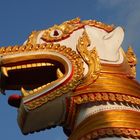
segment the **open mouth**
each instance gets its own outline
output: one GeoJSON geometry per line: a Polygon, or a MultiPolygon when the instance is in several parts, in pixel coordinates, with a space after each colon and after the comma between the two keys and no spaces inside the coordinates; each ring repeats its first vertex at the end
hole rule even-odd
{"type": "MultiPolygon", "coordinates": [[[[3,52],[1,56],[0,64],[1,70],[0,87],[1,91],[8,90],[21,90],[22,96],[21,95],[22,103],[28,106],[28,109],[34,109],[44,104],[49,101],[61,96],[65,93],[67,93],[75,88],[80,82],[83,76],[83,63],[80,56],[74,51],[71,49],[64,46],[62,46],[55,44],[41,44],[43,45],[33,46],[20,46],[15,53],[14,47],[10,48],[12,52],[9,52],[9,48],[6,48],[3,52]],[[40,104],[32,104],[32,102],[36,102],[40,104]],[[30,47],[34,47],[31,50],[30,47]],[[40,100],[39,102],[37,101],[40,100]]],[[[17,95],[16,98],[17,100],[17,95]]]]}
{"type": "Polygon", "coordinates": [[[65,69],[63,65],[59,62],[52,60],[39,60],[39,62],[33,62],[29,61],[25,63],[26,62],[20,62],[20,64],[17,63],[17,64],[8,65],[1,67],[2,76],[1,77],[1,89],[12,90],[20,90],[20,88],[23,95],[27,94],[32,94],[37,92],[38,91],[39,91],[50,84],[55,81],[57,81],[63,77],[65,73],[65,69]]]}
{"type": "Polygon", "coordinates": [[[59,62],[54,60],[46,59],[47,60],[32,61],[28,61],[12,64],[8,64],[4,66],[1,67],[1,85],[0,85],[2,90],[21,90],[21,92],[22,96],[12,95],[9,98],[8,103],[13,106],[15,107],[19,107],[20,106],[21,98],[23,97],[27,98],[26,97],[36,94],[40,94],[38,93],[44,92],[51,86],[57,82],[61,81],[61,80],[65,74],[65,68],[63,64],[59,62]]]}

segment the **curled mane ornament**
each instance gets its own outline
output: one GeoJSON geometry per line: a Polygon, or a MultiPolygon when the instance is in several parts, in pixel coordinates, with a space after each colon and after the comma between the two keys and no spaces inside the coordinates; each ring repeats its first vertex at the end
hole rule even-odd
{"type": "Polygon", "coordinates": [[[0,61],[1,73],[0,84],[1,92],[5,94],[5,90],[21,90],[21,95],[10,95],[8,102],[11,106],[18,108],[18,123],[23,134],[26,134],[39,131],[57,126],[62,126],[69,140],[91,140],[98,139],[105,140],[110,138],[115,140],[132,139],[140,139],[140,109],[140,84],[136,80],[136,67],[137,59],[131,47],[129,47],[127,52],[125,53],[121,47],[124,36],[124,30],[120,27],[116,27],[92,20],[82,21],[78,18],[65,22],[59,25],[55,25],[49,29],[38,31],[33,31],[23,45],[9,46],[0,48],[0,61]]]}

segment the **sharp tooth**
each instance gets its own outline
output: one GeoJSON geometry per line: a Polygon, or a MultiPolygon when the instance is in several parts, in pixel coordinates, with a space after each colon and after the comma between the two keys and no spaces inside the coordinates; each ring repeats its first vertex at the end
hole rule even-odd
{"type": "Polygon", "coordinates": [[[42,88],[43,87],[38,87],[37,90],[41,90],[42,88]]]}
{"type": "Polygon", "coordinates": [[[41,63],[37,63],[37,66],[40,67],[41,65],[41,63]]]}
{"type": "Polygon", "coordinates": [[[50,63],[46,63],[46,66],[54,66],[54,64],[50,63]]]}
{"type": "Polygon", "coordinates": [[[7,67],[7,69],[8,71],[12,69],[12,67],[7,67]]]}
{"type": "Polygon", "coordinates": [[[46,66],[46,63],[41,63],[42,66],[46,66]]]}
{"type": "Polygon", "coordinates": [[[59,78],[63,77],[64,74],[63,74],[59,68],[57,68],[56,75],[57,73],[57,78],[59,78]]]}
{"type": "Polygon", "coordinates": [[[24,97],[29,95],[29,94],[22,86],[21,88],[21,92],[24,97]]]}
{"type": "Polygon", "coordinates": [[[21,69],[23,67],[21,66],[17,66],[17,69],[21,69]]]}
{"type": "Polygon", "coordinates": [[[42,88],[45,88],[46,86],[47,85],[43,85],[42,88]]]}
{"type": "Polygon", "coordinates": [[[1,67],[1,70],[3,74],[7,77],[8,77],[8,71],[6,67],[1,67]]]}
{"type": "Polygon", "coordinates": [[[37,89],[33,89],[33,92],[37,92],[39,90],[37,89]]]}
{"type": "Polygon", "coordinates": [[[16,66],[14,66],[13,65],[12,70],[15,70],[16,68],[16,66]]]}
{"type": "Polygon", "coordinates": [[[50,83],[48,83],[44,86],[48,85],[47,86],[51,84],[51,81],[50,83]]]}
{"type": "Polygon", "coordinates": [[[26,65],[22,65],[22,68],[26,68],[26,65]]]}
{"type": "Polygon", "coordinates": [[[31,91],[28,92],[31,94],[33,94],[34,93],[32,89],[31,91]]]}
{"type": "Polygon", "coordinates": [[[27,64],[27,68],[31,68],[33,66],[31,64],[27,64]]]}
{"type": "Polygon", "coordinates": [[[32,67],[37,67],[36,63],[34,63],[33,62],[32,67]]]}

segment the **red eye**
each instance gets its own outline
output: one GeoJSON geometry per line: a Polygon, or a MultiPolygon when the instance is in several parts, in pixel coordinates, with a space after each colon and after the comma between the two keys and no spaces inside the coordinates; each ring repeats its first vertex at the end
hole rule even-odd
{"type": "Polygon", "coordinates": [[[53,36],[58,36],[59,34],[57,30],[54,30],[54,32],[53,36]]]}
{"type": "Polygon", "coordinates": [[[60,37],[62,35],[62,31],[58,29],[54,29],[56,30],[52,30],[50,34],[51,37],[60,37]]]}

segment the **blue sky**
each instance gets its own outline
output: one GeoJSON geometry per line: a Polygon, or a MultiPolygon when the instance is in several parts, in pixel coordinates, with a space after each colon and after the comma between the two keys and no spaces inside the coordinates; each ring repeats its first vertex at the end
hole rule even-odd
{"type": "MultiPolygon", "coordinates": [[[[128,45],[132,45],[137,56],[139,60],[137,67],[137,78],[140,82],[140,21],[140,0],[68,0],[24,0],[0,0],[0,46],[4,46],[22,44],[27,38],[31,31],[36,30],[44,29],[56,24],[62,23],[62,22],[76,17],[80,17],[82,19],[94,19],[110,24],[114,24],[117,26],[122,26],[125,30],[125,38],[123,43],[123,47],[126,51],[128,45]]],[[[7,101],[8,95],[6,96],[0,96],[0,139],[8,140],[12,139],[17,140],[65,140],[67,139],[63,133],[61,128],[52,129],[30,135],[25,136],[21,134],[20,130],[18,127],[16,120],[17,111],[9,106],[8,107],[7,101]]]]}

